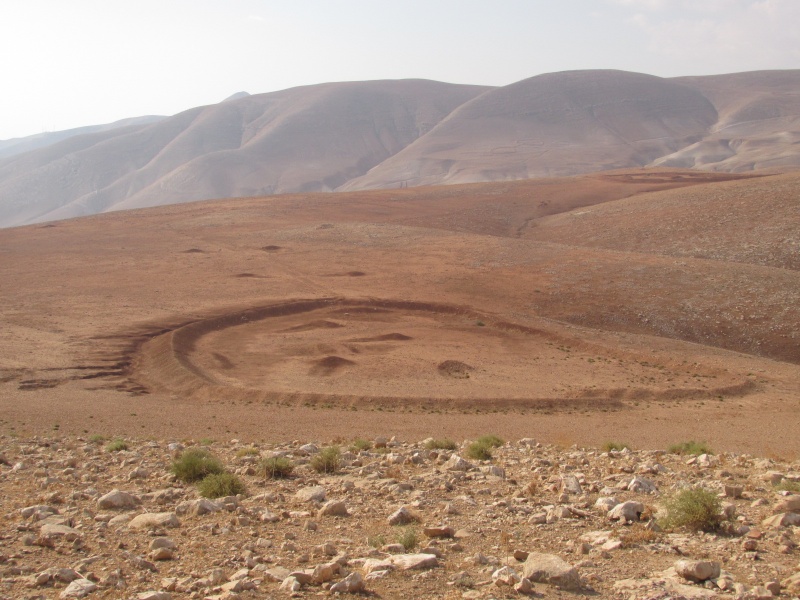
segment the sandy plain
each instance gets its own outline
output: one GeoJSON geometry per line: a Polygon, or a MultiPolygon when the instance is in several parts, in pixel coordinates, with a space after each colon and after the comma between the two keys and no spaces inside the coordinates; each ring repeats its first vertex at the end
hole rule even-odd
{"type": "Polygon", "coordinates": [[[417,440],[432,436],[461,439],[492,432],[511,440],[529,436],[564,445],[623,440],[640,448],[657,448],[688,439],[704,439],[716,449],[795,457],[800,450],[800,276],[797,271],[800,223],[797,173],[745,176],[654,169],[557,179],[334,194],[311,194],[205,202],[117,213],[0,231],[0,427],[4,432],[120,435],[265,441],[349,439],[382,435],[417,440]]]}

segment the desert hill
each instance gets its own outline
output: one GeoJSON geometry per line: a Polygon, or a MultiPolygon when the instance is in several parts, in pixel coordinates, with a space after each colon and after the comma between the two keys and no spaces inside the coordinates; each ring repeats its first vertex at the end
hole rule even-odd
{"type": "Polygon", "coordinates": [[[108,124],[92,125],[66,130],[47,132],[19,138],[0,140],[0,158],[5,158],[46,147],[72,137],[127,127],[143,125],[154,123],[164,118],[163,116],[149,115],[124,119],[108,124]]]}
{"type": "Polygon", "coordinates": [[[65,218],[127,208],[133,208],[213,198],[258,195],[297,191],[330,191],[393,154],[430,129],[456,107],[486,88],[426,81],[410,80],[320,85],[250,96],[188,111],[149,126],[72,138],[59,144],[0,162],[0,219],[6,225],[65,218]]]}
{"type": "Polygon", "coordinates": [[[464,86],[417,80],[333,83],[230,99],[220,104],[192,109],[154,123],[72,137],[44,148],[0,160],[0,225],[5,227],[124,209],[217,198],[314,191],[345,191],[560,176],[650,165],[730,172],[800,167],[797,141],[800,137],[800,70],[667,79],[618,71],[578,71],[541,75],[499,88],[464,86]]]}
{"type": "Polygon", "coordinates": [[[800,320],[800,272],[796,267],[799,174],[744,175],[661,169],[642,169],[558,178],[354,192],[281,195],[164,206],[2,230],[0,236],[0,406],[6,426],[34,432],[56,419],[63,431],[85,429],[88,413],[115,431],[146,429],[159,436],[174,430],[295,439],[298,426],[307,434],[376,435],[390,423],[393,432],[412,438],[435,431],[458,437],[484,431],[489,411],[493,430],[517,438],[535,426],[538,434],[597,443],[622,436],[639,444],[665,444],[694,436],[724,448],[800,450],[795,414],[800,382],[797,324],[800,320]]]}

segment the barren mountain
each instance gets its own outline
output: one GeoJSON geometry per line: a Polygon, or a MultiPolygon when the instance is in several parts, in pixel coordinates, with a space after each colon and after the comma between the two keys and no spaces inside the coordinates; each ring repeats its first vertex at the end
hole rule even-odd
{"type": "Polygon", "coordinates": [[[122,131],[83,136],[0,162],[0,219],[6,226],[92,214],[109,210],[166,204],[212,198],[270,194],[291,191],[330,191],[399,150],[428,130],[460,104],[486,89],[478,86],[462,86],[417,80],[318,85],[247,97],[187,111],[156,124],[122,131]]]}
{"type": "Polygon", "coordinates": [[[208,199],[294,192],[348,190],[563,176],[619,168],[658,165],[731,172],[769,168],[774,171],[800,166],[800,71],[775,71],[670,79],[617,71],[577,71],[537,76],[499,89],[415,80],[325,84],[232,99],[212,106],[196,108],[152,124],[77,136],[39,150],[0,160],[0,226],[12,226],[122,209],[208,199]]]}
{"type": "Polygon", "coordinates": [[[107,131],[117,129],[154,123],[166,117],[153,115],[129,118],[107,124],[86,126],[67,130],[47,132],[19,138],[0,140],[0,158],[10,157],[19,154],[46,147],[66,139],[80,135],[107,131]]]}
{"type": "Polygon", "coordinates": [[[618,71],[576,71],[543,75],[490,91],[460,107],[428,134],[370,171],[367,175],[349,182],[344,188],[381,187],[402,182],[412,185],[517,179],[566,175],[632,166],[643,166],[701,138],[718,119],[713,105],[698,91],[662,78],[618,71]]]}

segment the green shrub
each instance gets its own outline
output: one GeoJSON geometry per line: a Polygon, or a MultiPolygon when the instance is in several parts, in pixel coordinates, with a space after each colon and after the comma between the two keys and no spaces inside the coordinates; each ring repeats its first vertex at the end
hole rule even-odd
{"type": "Polygon", "coordinates": [[[100,434],[92,434],[88,439],[89,443],[99,444],[103,443],[106,439],[106,437],[100,434]]]}
{"type": "Polygon", "coordinates": [[[782,479],[779,483],[774,486],[777,491],[785,491],[795,493],[800,493],[800,482],[782,479]]]}
{"type": "Polygon", "coordinates": [[[376,535],[368,536],[367,540],[369,545],[374,548],[379,548],[383,547],[386,543],[385,538],[381,533],[376,535]]]}
{"type": "Polygon", "coordinates": [[[354,441],[352,445],[352,449],[358,451],[363,451],[370,450],[373,446],[372,442],[364,439],[359,438],[354,441]]]}
{"type": "Polygon", "coordinates": [[[418,537],[416,529],[412,527],[405,527],[397,534],[397,543],[401,544],[406,551],[411,551],[418,545],[418,537]]]}
{"type": "Polygon", "coordinates": [[[213,445],[214,441],[212,438],[201,438],[198,443],[202,446],[208,446],[213,445]]]}
{"type": "Polygon", "coordinates": [[[428,440],[425,444],[425,448],[431,450],[437,449],[450,450],[454,450],[457,448],[457,444],[452,440],[446,438],[442,439],[432,439],[428,440]]]}
{"type": "Polygon", "coordinates": [[[246,489],[241,480],[234,474],[225,472],[208,475],[198,483],[198,491],[203,497],[210,498],[218,498],[228,496],[233,496],[245,493],[246,489]]]}
{"type": "Polygon", "coordinates": [[[721,512],[721,501],[717,494],[702,488],[690,488],[681,491],[664,502],[664,518],[658,522],[666,529],[675,529],[684,528],[694,531],[713,531],[719,528],[723,518],[721,512]]]}
{"type": "Polygon", "coordinates": [[[473,442],[467,447],[466,452],[467,457],[476,460],[491,460],[492,457],[491,446],[485,443],[478,441],[473,442]]]}
{"type": "Polygon", "coordinates": [[[288,478],[293,471],[294,467],[293,463],[288,459],[284,457],[268,457],[262,461],[260,467],[265,477],[269,479],[288,478]]]}
{"type": "Polygon", "coordinates": [[[504,443],[503,439],[496,435],[483,435],[477,439],[477,442],[481,443],[488,446],[492,448],[497,448],[501,447],[504,443]]]}
{"type": "Polygon", "coordinates": [[[336,473],[338,470],[340,465],[341,453],[338,446],[331,446],[322,449],[319,453],[313,456],[310,462],[310,466],[316,471],[320,473],[336,473]]]}
{"type": "Polygon", "coordinates": [[[188,449],[181,453],[178,459],[173,462],[171,466],[171,471],[179,480],[189,483],[200,481],[212,474],[220,474],[224,472],[224,468],[221,462],[214,456],[206,450],[198,449],[188,449]]]}
{"type": "Polygon", "coordinates": [[[704,454],[713,454],[713,452],[709,446],[704,442],[689,441],[671,445],[667,450],[669,453],[683,455],[693,455],[698,456],[704,454]]]}
{"type": "Polygon", "coordinates": [[[116,438],[107,444],[106,449],[109,452],[116,452],[123,451],[128,449],[128,445],[126,441],[120,438],[116,438]]]}
{"type": "Polygon", "coordinates": [[[255,456],[259,455],[259,450],[254,447],[248,447],[237,450],[236,455],[239,459],[247,456],[255,456]]]}
{"type": "Polygon", "coordinates": [[[605,452],[620,451],[627,447],[630,451],[633,447],[629,444],[621,442],[607,441],[601,446],[601,450],[605,452]]]}

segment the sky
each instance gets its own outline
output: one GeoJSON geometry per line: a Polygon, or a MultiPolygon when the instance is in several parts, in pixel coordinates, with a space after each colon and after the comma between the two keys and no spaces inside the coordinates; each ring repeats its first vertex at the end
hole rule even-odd
{"type": "Polygon", "coordinates": [[[114,0],[1,0],[0,5],[0,140],[151,114],[170,115],[197,106],[218,102],[236,92],[263,93],[298,86],[334,81],[421,78],[450,82],[502,86],[543,73],[579,69],[620,69],[662,76],[703,75],[766,69],[800,69],[800,0],[114,0]]]}

